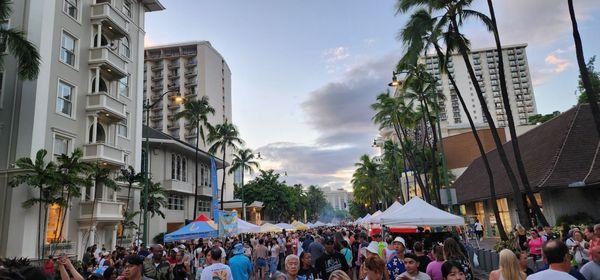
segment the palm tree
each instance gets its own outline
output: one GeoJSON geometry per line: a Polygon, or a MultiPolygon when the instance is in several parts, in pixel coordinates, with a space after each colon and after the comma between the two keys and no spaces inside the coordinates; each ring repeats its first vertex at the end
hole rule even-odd
{"type": "MultiPolygon", "coordinates": [[[[18,62],[18,69],[20,77],[27,80],[32,80],[36,79],[39,72],[40,56],[35,45],[27,40],[25,32],[12,28],[6,28],[0,25],[0,44],[4,44],[10,54],[14,55],[18,62]]],[[[13,1],[9,0],[0,0],[0,20],[4,21],[8,21],[12,12],[11,6],[13,1]]],[[[3,60],[3,56],[0,56],[0,65],[2,65],[3,60]]]]}
{"type": "Polygon", "coordinates": [[[177,113],[174,117],[178,120],[182,118],[187,120],[189,129],[194,130],[196,134],[195,157],[195,176],[194,185],[195,183],[194,192],[194,206],[193,217],[195,218],[197,213],[198,187],[198,173],[199,139],[201,138],[205,146],[206,144],[204,127],[210,129],[211,125],[208,121],[208,115],[210,114],[214,115],[215,111],[213,107],[210,104],[207,96],[203,96],[198,100],[193,100],[185,103],[183,111],[177,113]]]}
{"type": "Polygon", "coordinates": [[[241,170],[241,183],[242,203],[243,219],[246,220],[246,212],[244,200],[244,173],[247,172],[251,174],[253,173],[255,168],[260,168],[258,162],[254,160],[255,156],[252,150],[248,148],[238,150],[237,154],[233,154],[232,164],[230,169],[229,174],[231,174],[238,170],[241,170]]]}
{"type": "Polygon", "coordinates": [[[586,93],[594,119],[596,126],[597,132],[600,136],[600,109],[598,106],[598,93],[594,91],[592,83],[590,78],[590,74],[585,61],[581,37],[578,29],[578,25],[574,9],[573,0],[568,0],[568,4],[570,17],[572,24],[574,41],[575,43],[576,55],[582,83],[586,93]]]}
{"type": "Polygon", "coordinates": [[[381,177],[381,170],[379,165],[371,160],[371,158],[367,155],[362,155],[358,163],[355,164],[356,169],[353,175],[351,182],[353,186],[353,194],[356,201],[362,204],[370,204],[371,211],[376,211],[378,203],[385,198],[385,193],[383,185],[380,179],[381,177]]]}
{"type": "Polygon", "coordinates": [[[231,148],[234,152],[238,150],[238,146],[244,144],[243,140],[239,137],[239,133],[234,125],[230,123],[226,120],[223,124],[218,124],[214,127],[210,128],[210,132],[208,136],[208,140],[212,145],[209,150],[210,153],[214,155],[217,151],[221,151],[223,158],[223,172],[220,202],[221,210],[222,212],[224,208],[224,195],[226,187],[225,185],[226,171],[226,156],[227,148],[231,148]]]}
{"type": "Polygon", "coordinates": [[[48,152],[44,149],[40,149],[36,154],[35,159],[27,158],[20,158],[15,162],[15,166],[23,171],[13,177],[9,183],[11,187],[19,187],[22,183],[39,190],[39,197],[30,198],[21,204],[25,208],[30,208],[37,203],[39,207],[38,212],[38,234],[37,238],[38,254],[38,258],[42,259],[45,255],[45,242],[40,239],[43,235],[45,239],[48,210],[48,205],[53,204],[57,202],[56,197],[59,192],[59,188],[57,188],[57,165],[53,162],[45,163],[45,158],[48,152]],[[45,210],[43,221],[42,220],[42,209],[45,210]]]}
{"type": "Polygon", "coordinates": [[[479,19],[491,32],[493,28],[491,21],[487,16],[479,12],[468,9],[473,0],[461,0],[457,1],[451,0],[438,1],[428,0],[399,0],[397,7],[399,13],[404,13],[414,7],[425,6],[431,11],[437,11],[442,13],[439,17],[438,25],[445,27],[447,31],[444,33],[445,43],[450,43],[447,47],[449,52],[457,51],[462,58],[465,64],[474,89],[475,89],[483,114],[486,119],[500,159],[513,189],[513,197],[514,201],[517,206],[517,212],[521,225],[530,226],[531,222],[527,213],[525,205],[518,182],[510,164],[489,109],[469,58],[469,48],[470,42],[464,35],[460,33],[460,27],[459,23],[463,23],[464,19],[471,18],[479,19]]]}
{"type": "Polygon", "coordinates": [[[440,41],[449,37],[444,37],[438,19],[432,17],[428,11],[421,9],[413,13],[406,25],[397,38],[403,41],[407,50],[405,54],[399,62],[399,67],[405,67],[401,65],[412,65],[417,63],[418,57],[432,45],[438,58],[441,71],[446,74],[456,94],[468,121],[486,170],[488,177],[490,189],[490,195],[492,207],[498,226],[499,234],[502,240],[508,240],[508,237],[504,229],[498,208],[493,175],[486,153],[469,110],[457,85],[452,74],[448,73],[448,56],[443,53],[440,44],[452,46],[452,42],[445,43],[440,41]]]}
{"type": "Polygon", "coordinates": [[[502,48],[493,5],[492,0],[487,0],[487,2],[491,18],[491,23],[493,28],[492,32],[494,36],[496,47],[496,51],[498,55],[498,66],[500,82],[501,93],[508,124],[514,155],[518,173],[528,198],[532,206],[533,211],[543,226],[549,225],[539,206],[534,196],[529,182],[528,177],[521,154],[520,148],[515,126],[505,77],[506,78],[503,57],[502,48]]]}
{"type": "Polygon", "coordinates": [[[386,140],[383,145],[383,162],[386,169],[389,173],[390,181],[394,182],[393,186],[398,188],[398,191],[388,190],[392,193],[395,193],[394,197],[398,197],[401,204],[405,204],[406,201],[402,187],[401,169],[404,169],[403,163],[401,155],[401,151],[398,146],[390,140],[386,140]]]}
{"type": "Polygon", "coordinates": [[[58,232],[56,240],[61,241],[63,232],[64,223],[66,219],[67,209],[70,205],[71,199],[81,197],[81,187],[83,186],[90,187],[91,182],[85,175],[89,170],[90,166],[88,163],[82,162],[83,152],[79,149],[75,149],[71,155],[62,154],[57,157],[58,169],[58,185],[62,188],[61,193],[61,199],[64,202],[60,204],[60,214],[58,215],[57,228],[58,232]],[[66,199],[62,199],[66,196],[66,199]]]}
{"type": "MultiPolygon", "coordinates": [[[[167,203],[165,190],[161,187],[160,183],[154,183],[149,179],[148,192],[147,196],[142,189],[142,197],[146,197],[148,199],[147,203],[148,207],[147,211],[151,214],[151,217],[158,215],[164,219],[165,215],[161,210],[161,208],[166,207],[167,203]]],[[[140,208],[144,203],[140,201],[140,208]]]]}
{"type": "MultiPolygon", "coordinates": [[[[114,190],[116,195],[116,191],[120,188],[119,187],[112,178],[112,174],[113,170],[105,166],[99,162],[95,162],[90,165],[87,176],[87,180],[91,181],[94,188],[94,194],[90,190],[90,195],[92,198],[92,210],[90,218],[90,224],[92,224],[94,217],[97,200],[99,197],[100,199],[103,192],[103,187],[114,190]]],[[[88,236],[93,233],[91,226],[88,232],[88,236]]],[[[89,238],[86,238],[86,247],[89,240],[89,238]]]]}
{"type": "MultiPolygon", "coordinates": [[[[117,181],[122,182],[126,184],[128,189],[126,202],[124,211],[123,212],[124,219],[121,224],[122,224],[123,231],[126,227],[127,219],[133,220],[132,214],[135,214],[135,212],[130,212],[129,209],[131,189],[133,185],[142,181],[144,176],[143,177],[144,173],[136,173],[134,168],[132,166],[128,166],[128,168],[120,170],[120,175],[116,179],[117,181]]],[[[122,233],[121,237],[122,239],[123,235],[122,233]]]]}

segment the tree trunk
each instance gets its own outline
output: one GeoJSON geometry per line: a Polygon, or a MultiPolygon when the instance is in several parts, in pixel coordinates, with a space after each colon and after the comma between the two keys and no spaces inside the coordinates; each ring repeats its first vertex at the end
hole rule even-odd
{"type": "MultiPolygon", "coordinates": [[[[128,210],[129,210],[130,194],[131,189],[132,185],[132,183],[128,183],[128,190],[126,202],[125,213],[129,213],[128,210]]],[[[121,243],[122,243],[123,238],[125,231],[125,220],[121,221],[122,231],[120,239],[121,243]]]]}
{"type": "Polygon", "coordinates": [[[194,208],[192,218],[196,220],[197,210],[198,190],[198,153],[199,137],[200,123],[198,123],[196,127],[196,137],[195,158],[195,167],[194,196],[194,208]]]}
{"type": "Polygon", "coordinates": [[[244,198],[245,200],[244,179],[244,169],[242,166],[241,178],[241,182],[242,202],[243,220],[246,221],[246,208],[244,198]]]}
{"type": "Polygon", "coordinates": [[[220,197],[221,201],[220,205],[221,207],[221,211],[225,210],[224,209],[224,197],[225,187],[226,169],[226,143],[224,143],[223,146],[222,150],[223,154],[223,175],[222,180],[221,193],[220,197]]]}
{"type": "Polygon", "coordinates": [[[579,69],[581,78],[588,100],[596,126],[597,132],[600,136],[600,110],[598,104],[598,98],[597,94],[594,90],[590,79],[590,75],[585,61],[581,37],[578,30],[578,26],[574,10],[573,0],[568,0],[569,11],[572,24],[574,41],[575,42],[576,54],[579,69]]]}
{"type": "MultiPolygon", "coordinates": [[[[437,157],[437,150],[438,140],[436,128],[435,123],[430,113],[429,108],[427,104],[427,101],[423,101],[426,115],[427,119],[430,124],[432,131],[433,136],[432,153],[432,173],[433,179],[432,181],[434,188],[436,203],[437,207],[441,209],[442,207],[440,196],[440,183],[438,170],[437,157]]],[[[426,129],[426,134],[428,134],[427,131],[426,129]]]]}
{"type": "Polygon", "coordinates": [[[43,230],[42,235],[43,233],[42,246],[42,251],[41,255],[43,260],[45,256],[45,243],[47,226],[48,212],[48,204],[46,203],[44,203],[44,211],[45,209],[43,225],[43,230]]]}
{"type": "Polygon", "coordinates": [[[487,0],[493,27],[493,32],[496,46],[496,50],[498,54],[498,66],[500,82],[501,93],[508,124],[517,169],[526,194],[531,204],[533,211],[542,224],[547,227],[548,223],[535,198],[529,182],[528,177],[520,151],[519,141],[517,135],[507,88],[504,64],[501,43],[497,26],[492,0],[487,0]]]}
{"type": "MultiPolygon", "coordinates": [[[[67,192],[67,196],[66,205],[64,211],[63,211],[61,207],[62,215],[62,220],[59,220],[60,221],[58,230],[58,239],[59,241],[62,240],[63,229],[66,218],[67,211],[70,203],[70,192],[67,192]]],[[[58,218],[60,219],[60,217],[58,218]]]]}
{"type": "MultiPolygon", "coordinates": [[[[419,173],[416,169],[417,165],[415,161],[416,159],[416,155],[414,155],[413,151],[407,150],[402,139],[407,139],[407,134],[405,130],[400,127],[399,130],[401,134],[395,129],[401,145],[402,150],[405,151],[405,155],[408,155],[407,160],[409,164],[412,168],[413,176],[418,185],[423,193],[424,199],[428,202],[430,202],[430,198],[429,193],[419,173]],[[412,158],[412,163],[411,161],[412,158]]],[[[400,120],[395,120],[398,122],[400,120]]]]}
{"type": "Polygon", "coordinates": [[[397,170],[394,170],[394,175],[396,182],[398,185],[400,189],[399,195],[399,199],[402,204],[405,204],[405,198],[402,187],[402,176],[400,170],[399,171],[398,161],[395,154],[394,156],[393,154],[394,168],[397,170]]]}
{"type": "MultiPolygon", "coordinates": [[[[483,146],[474,123],[472,117],[466,104],[454,79],[450,73],[448,73],[448,77],[451,83],[457,94],[458,98],[465,113],[469,122],[471,130],[476,142],[487,173],[489,182],[490,190],[490,197],[491,203],[495,218],[497,222],[498,230],[501,240],[508,240],[508,237],[504,228],[497,204],[497,200],[493,175],[486,152],[483,146]]],[[[438,56],[442,56],[443,54],[440,49],[438,45],[435,46],[438,56]]]]}
{"type": "MultiPolygon", "coordinates": [[[[509,163],[507,155],[503,147],[500,139],[497,130],[478,82],[475,76],[475,74],[467,53],[467,47],[462,40],[459,44],[458,48],[467,68],[472,83],[477,95],[483,113],[489,126],[491,134],[496,146],[497,151],[513,190],[513,198],[517,207],[517,212],[520,224],[527,228],[531,226],[519,185],[515,175],[509,163]]],[[[460,34],[458,29],[458,25],[455,17],[452,17],[452,26],[456,35],[460,34]]]]}
{"type": "MultiPolygon", "coordinates": [[[[38,259],[43,259],[43,256],[42,251],[43,245],[40,240],[41,240],[42,232],[42,201],[41,203],[42,197],[42,186],[40,186],[40,199],[38,213],[38,227],[37,246],[38,259]]],[[[45,236],[45,232],[43,235],[45,236]]]]}

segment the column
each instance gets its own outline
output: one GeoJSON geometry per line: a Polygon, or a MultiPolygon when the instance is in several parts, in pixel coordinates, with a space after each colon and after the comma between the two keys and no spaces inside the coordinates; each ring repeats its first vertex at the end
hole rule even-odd
{"type": "Polygon", "coordinates": [[[98,116],[96,115],[94,115],[93,118],[92,138],[91,143],[96,143],[97,139],[97,132],[98,120],[98,116]]]}
{"type": "Polygon", "coordinates": [[[118,225],[115,225],[113,229],[111,244],[111,249],[112,249],[116,248],[117,244],[117,239],[118,225]]]}
{"type": "Polygon", "coordinates": [[[96,46],[99,47],[101,46],[102,28],[102,25],[100,24],[98,24],[97,27],[97,31],[96,46]]]}
{"type": "Polygon", "coordinates": [[[99,86],[100,82],[100,67],[96,67],[95,70],[95,75],[94,86],[95,88],[94,93],[96,93],[100,92],[99,86]]]}
{"type": "Polygon", "coordinates": [[[88,246],[93,246],[91,245],[95,244],[96,226],[95,224],[92,224],[90,227],[89,237],[88,246]]]}

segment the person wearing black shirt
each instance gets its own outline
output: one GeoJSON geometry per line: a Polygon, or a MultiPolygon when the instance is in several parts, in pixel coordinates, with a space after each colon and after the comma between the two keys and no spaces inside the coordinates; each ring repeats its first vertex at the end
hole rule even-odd
{"type": "Polygon", "coordinates": [[[312,267],[311,262],[311,255],[308,251],[304,251],[299,255],[300,261],[300,267],[298,272],[298,276],[302,276],[306,278],[306,280],[314,280],[315,278],[315,269],[312,267]]]}
{"type": "Polygon", "coordinates": [[[315,269],[317,273],[321,279],[328,279],[331,273],[336,270],[341,270],[349,274],[349,266],[347,263],[345,257],[341,253],[334,250],[334,240],[331,238],[327,238],[325,241],[325,253],[320,257],[316,261],[315,265],[315,269]]]}
{"type": "Polygon", "coordinates": [[[413,248],[417,257],[417,262],[418,260],[419,264],[418,270],[424,273],[426,272],[427,265],[431,262],[431,260],[424,252],[423,248],[423,244],[420,242],[415,242],[413,246],[413,248]]]}

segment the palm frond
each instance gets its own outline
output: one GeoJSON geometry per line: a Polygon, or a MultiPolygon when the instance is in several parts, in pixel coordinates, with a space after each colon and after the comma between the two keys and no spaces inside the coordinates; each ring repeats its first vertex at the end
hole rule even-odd
{"type": "Polygon", "coordinates": [[[20,77],[27,80],[32,80],[36,79],[39,72],[40,60],[40,56],[38,52],[37,47],[27,40],[24,32],[14,29],[8,29],[0,28],[0,37],[5,39],[9,53],[15,56],[18,62],[18,69],[20,77]]]}

